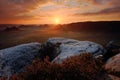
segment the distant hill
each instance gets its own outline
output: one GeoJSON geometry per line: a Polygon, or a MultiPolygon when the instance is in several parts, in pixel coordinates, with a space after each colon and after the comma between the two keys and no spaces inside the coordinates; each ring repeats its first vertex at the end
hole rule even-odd
{"type": "Polygon", "coordinates": [[[120,21],[101,21],[99,22],[80,22],[68,24],[62,25],[60,25],[56,28],[58,29],[65,30],[78,31],[95,31],[108,32],[120,32],[120,21]]]}
{"type": "Polygon", "coordinates": [[[19,29],[18,25],[6,24],[0,24],[0,31],[15,31],[19,30],[19,29]]]}
{"type": "Polygon", "coordinates": [[[42,25],[32,24],[34,25],[30,24],[28,25],[16,24],[0,24],[0,31],[14,31],[26,29],[44,29],[49,28],[49,25],[42,25]]]}
{"type": "MultiPolygon", "coordinates": [[[[54,27],[54,29],[66,31],[79,31],[77,32],[82,31],[97,32],[112,32],[110,33],[116,32],[120,32],[120,21],[98,21],[96,22],[79,22],[67,24],[59,25],[57,25],[56,26],[57,27],[54,27]]],[[[37,30],[37,28],[41,29],[39,28],[44,29],[46,29],[50,27],[55,25],[49,25],[50,24],[41,25],[35,24],[37,25],[33,24],[35,25],[21,25],[7,24],[0,24],[0,31],[5,31],[3,30],[7,31],[5,30],[9,31],[10,29],[10,31],[13,30],[18,30],[18,28],[28,28],[26,29],[30,28],[30,29],[34,28],[32,29],[36,28],[37,30]]]]}
{"type": "Polygon", "coordinates": [[[12,26],[14,27],[8,27],[3,30],[6,31],[15,31],[19,30],[19,28],[17,27],[12,26]]]}

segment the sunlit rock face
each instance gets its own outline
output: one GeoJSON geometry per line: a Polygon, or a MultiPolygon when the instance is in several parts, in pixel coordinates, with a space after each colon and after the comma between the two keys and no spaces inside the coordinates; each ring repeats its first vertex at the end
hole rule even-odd
{"type": "Polygon", "coordinates": [[[112,57],[106,62],[105,69],[111,72],[120,72],[120,53],[112,57]]]}
{"type": "Polygon", "coordinates": [[[1,50],[0,51],[0,76],[10,75],[14,73],[22,72],[24,69],[24,67],[32,63],[32,61],[35,57],[35,55],[36,57],[38,53],[39,55],[40,45],[42,44],[38,43],[27,43],[29,44],[24,44],[9,48],[1,50]]]}
{"type": "Polygon", "coordinates": [[[103,55],[106,53],[106,50],[100,45],[96,43],[88,41],[80,41],[72,39],[60,38],[50,38],[47,42],[53,43],[54,44],[61,43],[60,48],[61,52],[60,53],[53,61],[57,62],[61,62],[67,58],[71,56],[80,55],[78,54],[87,53],[93,53],[94,56],[103,55]]]}
{"type": "Polygon", "coordinates": [[[105,69],[108,71],[109,75],[109,76],[111,79],[112,80],[120,80],[120,53],[112,57],[107,61],[105,65],[105,69]]]}

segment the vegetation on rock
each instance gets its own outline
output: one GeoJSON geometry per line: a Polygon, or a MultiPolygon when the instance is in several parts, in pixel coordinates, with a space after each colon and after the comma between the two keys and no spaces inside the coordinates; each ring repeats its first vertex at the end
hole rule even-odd
{"type": "Polygon", "coordinates": [[[61,64],[57,63],[52,63],[48,61],[49,58],[47,57],[42,61],[38,59],[34,60],[32,64],[32,65],[27,67],[25,72],[21,74],[17,75],[13,75],[11,78],[11,80],[96,80],[100,73],[103,70],[102,65],[102,61],[100,58],[99,60],[94,58],[92,54],[88,53],[84,53],[86,54],[82,54],[77,56],[71,57],[62,62],[61,64]]]}

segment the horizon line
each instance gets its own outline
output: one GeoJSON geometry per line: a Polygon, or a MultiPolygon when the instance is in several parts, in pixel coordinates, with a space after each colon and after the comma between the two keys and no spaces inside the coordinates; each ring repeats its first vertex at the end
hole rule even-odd
{"type": "MultiPolygon", "coordinates": [[[[45,24],[39,23],[26,23],[22,24],[21,22],[21,24],[17,23],[0,23],[0,25],[55,25],[57,24],[49,23],[43,23],[45,24]]],[[[120,20],[115,20],[111,21],[107,20],[109,21],[85,21],[77,22],[73,22],[60,24],[57,25],[62,25],[75,23],[81,23],[94,22],[92,23],[97,22],[120,22],[120,20]]]]}

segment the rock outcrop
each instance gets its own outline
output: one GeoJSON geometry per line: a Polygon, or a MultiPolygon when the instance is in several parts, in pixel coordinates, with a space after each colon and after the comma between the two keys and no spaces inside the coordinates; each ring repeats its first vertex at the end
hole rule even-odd
{"type": "Polygon", "coordinates": [[[110,72],[114,72],[112,73],[119,72],[120,72],[120,53],[116,55],[111,58],[106,62],[105,69],[109,71],[110,72]]]}
{"type": "Polygon", "coordinates": [[[113,80],[120,80],[120,53],[112,57],[107,61],[105,65],[105,69],[106,69],[108,73],[110,78],[113,80]]]}
{"type": "Polygon", "coordinates": [[[54,44],[61,43],[60,48],[61,52],[60,53],[53,61],[57,62],[61,62],[67,58],[71,56],[80,55],[78,54],[85,53],[92,53],[95,55],[93,56],[104,55],[106,51],[101,45],[100,45],[96,43],[88,41],[80,41],[72,39],[60,38],[50,38],[47,42],[53,43],[54,44]]]}
{"type": "Polygon", "coordinates": [[[36,56],[42,59],[43,59],[47,56],[51,57],[50,58],[50,61],[56,62],[60,62],[59,63],[63,61],[64,60],[69,57],[78,55],[84,53],[91,53],[96,57],[100,57],[106,53],[106,50],[100,45],[96,43],[88,41],[81,41],[72,39],[60,38],[50,38],[48,41],[43,44],[37,43],[32,43],[24,44],[9,48],[1,50],[0,51],[0,76],[10,75],[14,73],[18,73],[24,71],[24,67],[31,64],[33,60],[36,56]]]}
{"type": "Polygon", "coordinates": [[[41,43],[40,45],[40,43],[27,43],[29,44],[24,44],[9,48],[8,48],[1,50],[0,51],[0,76],[10,75],[14,73],[22,72],[24,69],[24,67],[32,63],[32,61],[39,52],[41,43]]]}

